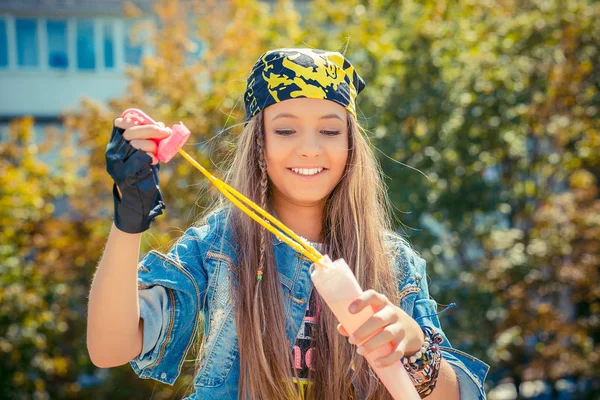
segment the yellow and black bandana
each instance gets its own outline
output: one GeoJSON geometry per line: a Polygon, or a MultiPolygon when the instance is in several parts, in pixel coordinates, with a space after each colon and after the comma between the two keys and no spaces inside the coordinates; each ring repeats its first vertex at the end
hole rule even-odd
{"type": "Polygon", "coordinates": [[[286,48],[267,51],[256,62],[248,79],[244,98],[246,111],[246,122],[257,113],[270,105],[289,99],[298,98],[310,98],[331,100],[343,106],[356,118],[356,109],[355,102],[356,96],[365,88],[365,83],[348,60],[340,52],[329,52],[317,49],[299,48],[286,48]]]}

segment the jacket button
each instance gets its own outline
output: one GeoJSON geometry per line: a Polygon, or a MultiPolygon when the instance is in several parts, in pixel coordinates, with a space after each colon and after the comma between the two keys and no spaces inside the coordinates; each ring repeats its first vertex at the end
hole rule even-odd
{"type": "Polygon", "coordinates": [[[167,374],[163,372],[161,375],[161,379],[166,379],[167,375],[167,374]]]}

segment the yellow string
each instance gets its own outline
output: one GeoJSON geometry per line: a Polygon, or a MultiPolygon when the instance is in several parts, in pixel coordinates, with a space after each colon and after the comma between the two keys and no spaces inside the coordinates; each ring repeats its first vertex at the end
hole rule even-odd
{"type": "Polygon", "coordinates": [[[297,380],[294,376],[291,381],[298,386],[300,392],[299,395],[299,400],[305,399],[307,388],[312,385],[312,382],[305,380],[297,380]]]}
{"type": "Polygon", "coordinates": [[[312,261],[318,263],[322,256],[316,249],[275,218],[252,201],[224,182],[211,174],[187,153],[183,149],[179,149],[179,153],[185,158],[197,169],[204,174],[206,178],[210,180],[221,193],[250,217],[289,245],[295,250],[299,252],[312,261]],[[240,202],[245,203],[292,238],[287,237],[280,231],[276,229],[268,222],[261,218],[254,212],[240,202]]]}

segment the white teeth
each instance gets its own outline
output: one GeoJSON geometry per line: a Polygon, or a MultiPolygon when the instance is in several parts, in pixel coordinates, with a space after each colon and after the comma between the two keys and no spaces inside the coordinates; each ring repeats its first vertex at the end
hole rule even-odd
{"type": "Polygon", "coordinates": [[[302,168],[291,168],[293,172],[303,175],[311,176],[320,172],[324,169],[322,168],[314,168],[310,169],[302,168]]]}

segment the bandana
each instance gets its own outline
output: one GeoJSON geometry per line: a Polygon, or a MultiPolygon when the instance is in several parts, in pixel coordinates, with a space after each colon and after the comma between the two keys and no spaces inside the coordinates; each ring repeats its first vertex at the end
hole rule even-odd
{"type": "Polygon", "coordinates": [[[285,48],[268,51],[257,60],[248,79],[244,97],[247,121],[258,112],[273,104],[286,100],[296,98],[310,98],[331,100],[343,106],[356,118],[355,97],[365,88],[365,83],[348,60],[338,52],[329,52],[317,49],[295,48],[285,48]]]}

